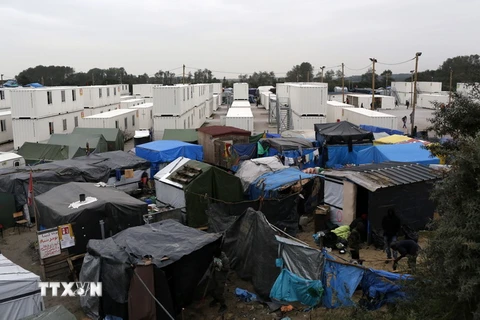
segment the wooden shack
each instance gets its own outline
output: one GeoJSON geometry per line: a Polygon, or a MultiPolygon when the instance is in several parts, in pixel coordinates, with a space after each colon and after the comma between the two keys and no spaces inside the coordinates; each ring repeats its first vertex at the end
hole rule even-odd
{"type": "Polygon", "coordinates": [[[227,168],[230,168],[229,160],[230,158],[228,154],[231,145],[238,144],[248,144],[252,132],[234,127],[226,126],[210,126],[206,127],[198,128],[198,144],[203,146],[204,156],[204,162],[227,168]]]}

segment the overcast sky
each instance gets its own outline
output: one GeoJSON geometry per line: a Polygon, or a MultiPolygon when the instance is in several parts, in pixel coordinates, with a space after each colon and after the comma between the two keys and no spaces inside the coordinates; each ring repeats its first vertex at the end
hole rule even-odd
{"type": "MultiPolygon", "coordinates": [[[[241,0],[133,0],[129,1],[109,0],[32,0],[12,1],[0,0],[0,19],[2,23],[2,35],[0,55],[0,73],[10,78],[27,68],[39,65],[68,65],[79,71],[87,71],[91,68],[124,67],[128,73],[153,75],[158,69],[169,70],[183,66],[211,69],[217,77],[237,78],[237,73],[251,73],[255,71],[273,71],[280,77],[294,65],[306,61],[312,63],[317,72],[320,66],[336,66],[344,62],[346,75],[362,74],[365,70],[355,71],[370,64],[369,57],[375,57],[379,63],[398,63],[413,57],[417,51],[423,52],[418,69],[435,69],[446,59],[453,56],[480,53],[480,42],[476,38],[479,28],[480,0],[406,0],[396,1],[374,0],[314,0],[241,0]]],[[[388,67],[394,72],[409,72],[414,66],[413,61],[406,64],[392,66],[378,65],[379,73],[388,67]]],[[[182,68],[172,71],[180,74],[182,68]]]]}

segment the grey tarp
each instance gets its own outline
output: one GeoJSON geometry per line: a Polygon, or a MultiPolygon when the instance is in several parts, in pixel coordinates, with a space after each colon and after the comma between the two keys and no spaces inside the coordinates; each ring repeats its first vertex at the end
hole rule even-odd
{"type": "Polygon", "coordinates": [[[57,186],[70,182],[107,182],[110,172],[110,168],[101,164],[94,165],[92,161],[79,161],[72,159],[73,160],[56,161],[31,167],[24,166],[0,170],[0,192],[14,195],[16,203],[18,209],[27,203],[27,199],[30,170],[33,172],[33,181],[34,195],[37,196],[48,191],[57,186]]]}
{"type": "MultiPolygon", "coordinates": [[[[132,265],[143,264],[142,259],[147,256],[151,256],[153,265],[163,270],[169,279],[170,288],[162,287],[155,291],[155,296],[162,294],[161,289],[170,290],[177,309],[191,302],[193,297],[194,290],[211,263],[214,251],[220,246],[221,234],[211,234],[185,226],[173,220],[165,220],[156,223],[130,228],[104,240],[90,240],[87,247],[88,252],[81,270],[80,277],[83,281],[102,281],[103,293],[101,304],[104,311],[108,314],[116,313],[115,304],[127,304],[130,280],[132,276],[132,265]],[[97,274],[100,263],[100,275],[97,274]]],[[[98,298],[81,299],[82,307],[88,315],[99,311],[90,309],[98,298]]]]}
{"type": "Polygon", "coordinates": [[[309,247],[298,242],[287,238],[277,236],[276,239],[279,244],[279,250],[281,258],[283,259],[284,265],[289,271],[303,278],[313,280],[322,280],[323,270],[325,263],[325,257],[320,250],[309,247]]]}
{"type": "Polygon", "coordinates": [[[309,140],[301,138],[295,138],[273,138],[261,139],[260,142],[265,149],[268,146],[275,149],[280,153],[287,150],[297,150],[300,148],[313,148],[313,144],[309,140]]]}
{"type": "Polygon", "coordinates": [[[39,224],[48,229],[64,224],[72,223],[72,227],[76,239],[75,246],[69,249],[70,253],[80,254],[85,252],[88,240],[93,239],[101,239],[102,234],[100,228],[99,221],[104,220],[105,235],[115,234],[130,227],[141,225],[143,222],[143,215],[148,212],[146,203],[130,196],[121,191],[106,187],[97,187],[92,183],[84,183],[72,182],[57,187],[35,198],[38,210],[39,224]],[[90,197],[98,200],[81,206],[77,208],[69,208],[69,204],[79,201],[79,194],[84,194],[86,198],[90,197]]]}
{"type": "Polygon", "coordinates": [[[96,164],[100,164],[108,166],[113,172],[117,169],[127,169],[142,170],[146,170],[150,168],[150,163],[149,161],[124,151],[111,151],[98,154],[92,154],[88,156],[84,156],[76,158],[76,160],[92,160],[96,164]]]}
{"type": "Polygon", "coordinates": [[[240,165],[235,175],[240,178],[243,186],[244,192],[246,192],[251,184],[260,176],[268,172],[272,172],[288,168],[288,166],[284,166],[277,156],[273,157],[268,157],[249,160],[243,161],[240,165]]]}
{"type": "Polygon", "coordinates": [[[230,260],[230,267],[236,271],[240,278],[251,281],[257,294],[264,299],[269,299],[270,291],[274,283],[280,272],[275,263],[277,257],[278,247],[275,237],[275,232],[269,224],[263,214],[248,207],[245,213],[238,217],[234,223],[226,230],[223,248],[230,260]]]}

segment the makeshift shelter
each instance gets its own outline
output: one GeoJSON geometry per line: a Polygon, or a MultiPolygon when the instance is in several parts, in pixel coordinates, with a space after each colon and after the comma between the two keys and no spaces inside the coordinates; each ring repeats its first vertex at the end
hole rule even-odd
{"type": "Polygon", "coordinates": [[[140,145],[135,148],[135,152],[137,156],[145,159],[151,162],[151,168],[150,172],[152,179],[159,169],[160,169],[179,157],[186,157],[195,160],[202,161],[204,156],[203,151],[203,147],[199,145],[196,145],[180,141],[166,140],[160,140],[140,145]]]}
{"type": "Polygon", "coordinates": [[[317,147],[318,143],[315,141],[313,142],[303,138],[287,138],[265,139],[261,140],[258,149],[259,149],[258,153],[263,155],[274,156],[278,155],[282,157],[282,162],[286,165],[290,166],[294,165],[300,167],[301,169],[318,166],[320,165],[319,151],[317,147]]]}
{"type": "Polygon", "coordinates": [[[197,144],[198,140],[198,134],[196,130],[197,129],[165,129],[164,131],[163,140],[176,140],[194,144],[197,144]]]}
{"type": "Polygon", "coordinates": [[[251,184],[260,176],[268,172],[273,172],[289,168],[283,164],[277,156],[274,157],[269,157],[247,160],[241,163],[235,175],[241,179],[244,191],[246,192],[251,184]]]}
{"type": "Polygon", "coordinates": [[[373,144],[375,145],[379,145],[392,144],[404,143],[410,140],[411,138],[407,136],[403,135],[394,134],[389,136],[381,138],[375,140],[373,144]]]}
{"type": "MultiPolygon", "coordinates": [[[[107,315],[117,316],[126,319],[135,315],[135,319],[170,319],[150,296],[142,284],[140,278],[157,299],[175,319],[181,308],[191,303],[193,298],[194,290],[209,267],[213,259],[213,254],[221,244],[221,234],[209,234],[202,231],[190,228],[172,220],[167,220],[156,223],[130,228],[104,240],[91,240],[88,244],[88,252],[84,260],[80,276],[80,281],[102,282],[103,292],[102,297],[81,297],[81,304],[86,314],[93,319],[102,319],[107,315]],[[145,263],[148,258],[151,263],[145,263]]],[[[258,268],[264,267],[259,264],[258,268]]]]}
{"type": "Polygon", "coordinates": [[[370,125],[360,125],[359,127],[364,130],[367,131],[369,131],[373,133],[386,133],[389,135],[404,135],[404,132],[397,130],[386,128],[379,127],[370,125]]]}
{"type": "Polygon", "coordinates": [[[230,168],[232,165],[230,157],[230,146],[237,144],[246,144],[250,143],[249,138],[252,132],[237,128],[228,126],[210,126],[206,127],[202,127],[197,130],[198,134],[198,143],[203,146],[204,156],[204,161],[221,167],[230,168]]]}
{"type": "Polygon", "coordinates": [[[83,128],[77,127],[73,130],[72,134],[85,134],[89,135],[94,134],[102,134],[106,141],[107,141],[108,151],[124,150],[124,136],[123,132],[119,129],[115,128],[83,128]]]}
{"type": "Polygon", "coordinates": [[[23,320],[76,320],[76,317],[71,313],[62,305],[57,305],[35,314],[24,318],[21,319],[23,320]]]}
{"type": "Polygon", "coordinates": [[[107,142],[104,137],[100,134],[52,134],[47,144],[65,145],[73,147],[80,147],[85,154],[90,153],[100,153],[108,151],[108,147],[107,142]],[[87,143],[88,145],[88,151],[87,148],[87,143]]]}
{"type": "Polygon", "coordinates": [[[228,202],[238,202],[244,200],[242,185],[240,179],[216,167],[186,158],[180,157],[175,160],[157,173],[155,176],[155,183],[157,200],[170,205],[176,208],[186,208],[187,224],[192,227],[201,227],[207,225],[207,219],[205,212],[210,202],[215,202],[216,200],[228,202]]]}
{"type": "Polygon", "coordinates": [[[381,164],[352,167],[340,170],[329,170],[322,172],[325,176],[324,199],[325,204],[330,206],[330,218],[332,223],[339,225],[348,225],[355,219],[366,213],[368,217],[370,229],[378,233],[382,228],[381,223],[389,208],[393,208],[403,224],[415,229],[422,229],[433,218],[434,204],[430,197],[430,193],[434,182],[440,178],[440,174],[434,170],[419,164],[386,162],[381,164]]]}
{"type": "Polygon", "coordinates": [[[39,224],[45,228],[54,228],[64,224],[72,224],[75,241],[75,246],[68,249],[70,254],[77,254],[84,253],[89,239],[102,239],[102,234],[108,236],[119,232],[130,227],[141,225],[143,221],[143,215],[148,213],[146,203],[114,189],[105,187],[99,187],[92,183],[85,183],[71,182],[55,188],[35,198],[38,210],[39,224]],[[79,200],[79,195],[84,195],[84,201],[79,200]],[[104,220],[104,233],[102,229],[101,220],[104,220]]]}
{"type": "Polygon", "coordinates": [[[63,145],[50,144],[36,143],[26,142],[19,148],[18,153],[19,155],[23,156],[27,165],[34,165],[39,163],[43,163],[50,162],[57,160],[63,160],[70,159],[85,155],[85,152],[81,148],[73,146],[63,145]]]}
{"type": "Polygon", "coordinates": [[[429,150],[425,149],[421,143],[410,143],[406,144],[386,145],[380,145],[369,147],[358,152],[356,164],[367,164],[387,162],[389,161],[400,162],[418,163],[424,165],[435,164],[439,164],[440,162],[439,158],[432,156],[429,150]]]}
{"type": "Polygon", "coordinates": [[[0,307],[2,319],[20,319],[34,314],[43,310],[44,306],[43,298],[40,293],[39,287],[40,277],[32,272],[26,270],[7,259],[4,255],[0,254],[0,307]]]}
{"type": "Polygon", "coordinates": [[[315,124],[316,139],[323,147],[321,157],[321,166],[329,168],[343,165],[356,163],[357,154],[359,151],[371,146],[374,138],[373,133],[364,130],[346,121],[341,121],[343,122],[320,124],[315,124]]]}
{"type": "Polygon", "coordinates": [[[310,140],[316,140],[315,130],[286,130],[281,133],[281,137],[284,138],[302,138],[310,140]]]}

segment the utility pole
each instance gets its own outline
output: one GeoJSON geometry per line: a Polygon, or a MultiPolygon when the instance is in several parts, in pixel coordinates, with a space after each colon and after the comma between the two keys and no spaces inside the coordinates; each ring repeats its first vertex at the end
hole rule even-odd
{"type": "Polygon", "coordinates": [[[341,67],[342,65],[342,103],[345,103],[345,99],[344,95],[345,97],[344,84],[344,63],[342,63],[341,67]]]}
{"type": "Polygon", "coordinates": [[[385,91],[385,95],[387,95],[388,80],[388,78],[390,74],[390,73],[387,72],[386,75],[385,91]]]}
{"type": "Polygon", "coordinates": [[[372,97],[371,110],[374,110],[375,108],[375,63],[378,61],[374,58],[370,58],[373,64],[372,73],[372,97]]]}
{"type": "Polygon", "coordinates": [[[414,70],[412,70],[410,71],[411,75],[411,94],[410,103],[413,107],[413,90],[414,74],[414,70]]]}
{"type": "Polygon", "coordinates": [[[319,69],[321,69],[321,81],[323,84],[324,80],[324,70],[325,66],[323,66],[319,69]]]}
{"type": "Polygon", "coordinates": [[[185,84],[185,66],[183,63],[183,74],[182,83],[185,84]]]}
{"type": "Polygon", "coordinates": [[[415,64],[414,87],[413,102],[412,107],[411,126],[411,133],[413,137],[414,131],[414,126],[415,128],[414,122],[415,124],[415,110],[417,98],[417,88],[418,68],[418,64],[419,56],[423,55],[422,54],[421,52],[417,52],[415,56],[416,60],[415,64]]]}
{"type": "MultiPolygon", "coordinates": [[[[452,91],[452,85],[453,75],[453,71],[450,67],[450,75],[449,92],[449,106],[451,105],[452,91]]],[[[2,84],[3,82],[3,76],[2,78],[2,84]]]]}
{"type": "Polygon", "coordinates": [[[4,74],[2,74],[0,75],[1,77],[1,81],[0,86],[3,87],[3,80],[4,74]]]}

